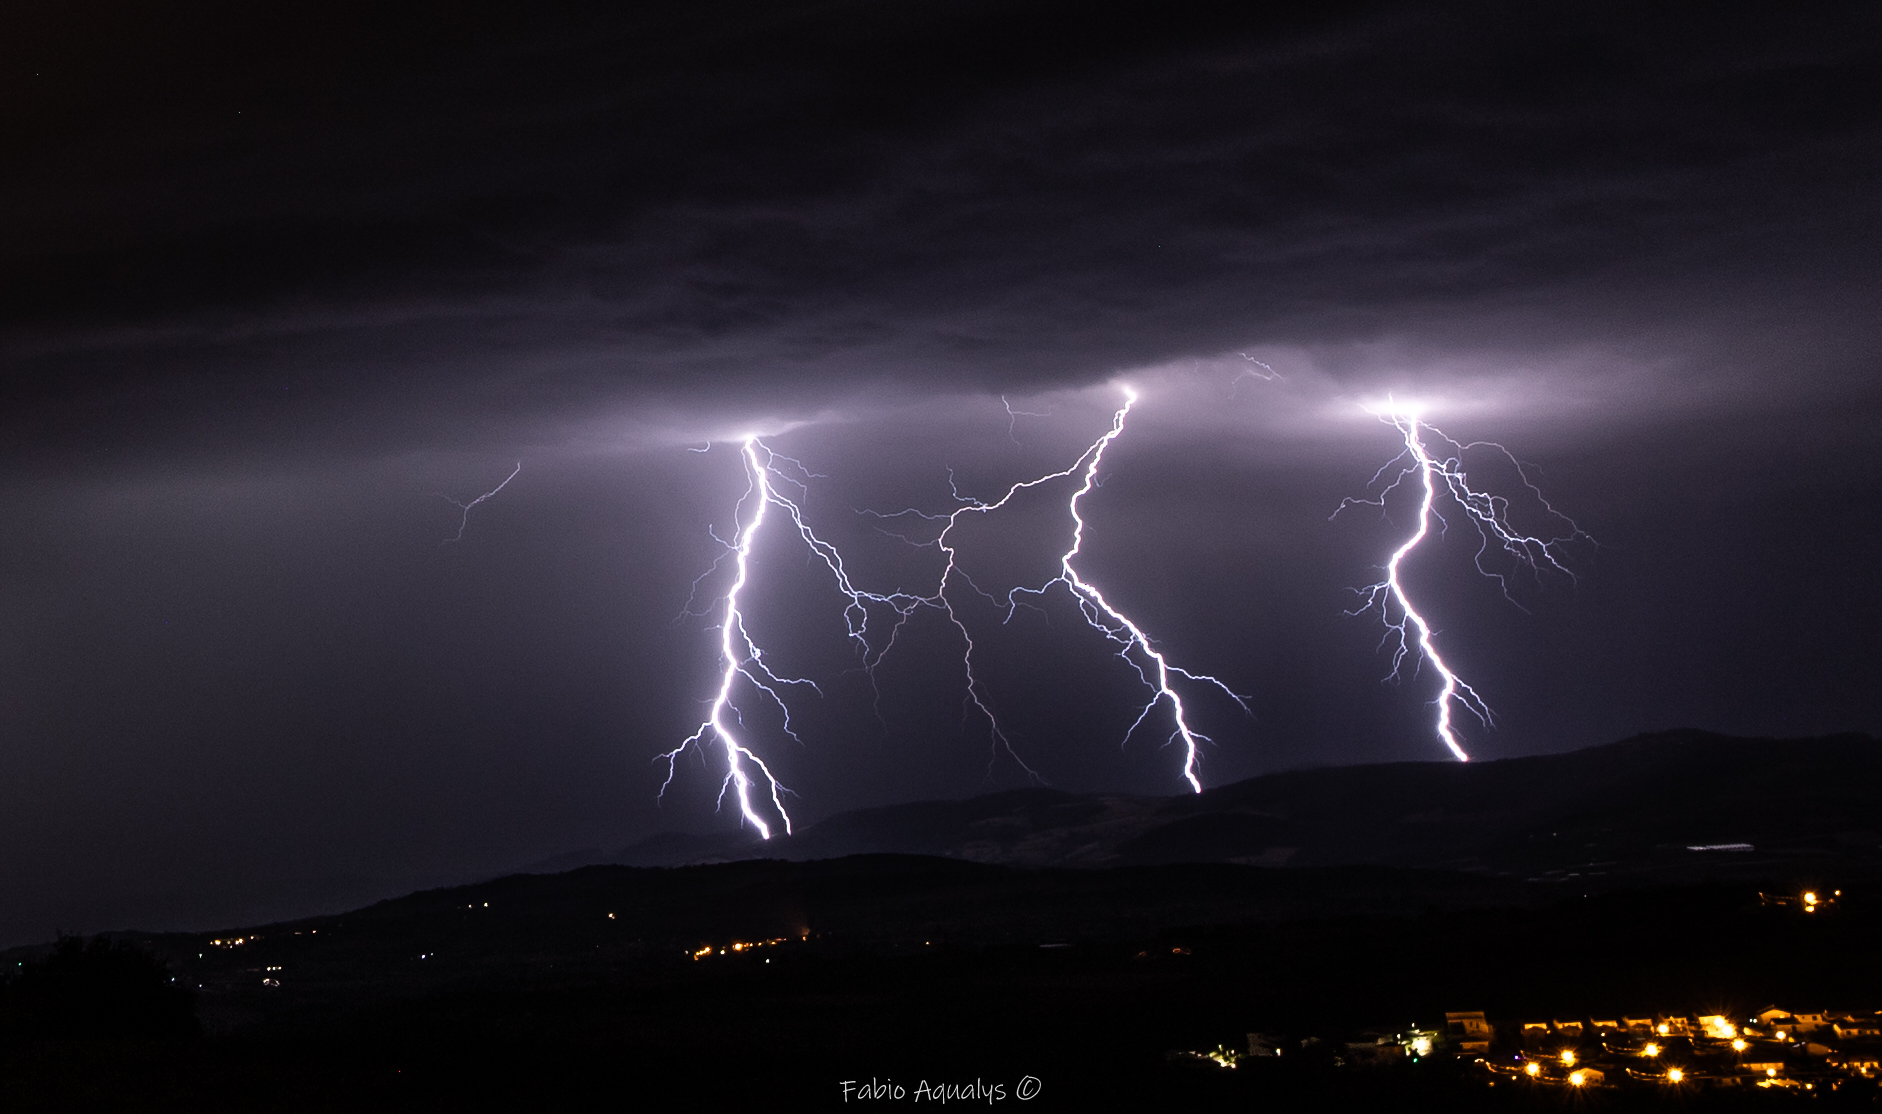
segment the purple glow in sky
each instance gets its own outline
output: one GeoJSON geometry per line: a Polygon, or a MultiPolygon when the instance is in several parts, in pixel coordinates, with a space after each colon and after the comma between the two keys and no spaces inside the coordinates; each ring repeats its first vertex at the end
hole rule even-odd
{"type": "MultiPolygon", "coordinates": [[[[1882,730],[1878,652],[1882,429],[1882,112],[1873,93],[1882,35],[1875,5],[1682,9],[1406,5],[728,4],[559,9],[258,6],[201,14],[25,6],[0,16],[0,191],[0,843],[0,940],[70,929],[250,922],[322,910],[679,828],[783,823],[781,782],[798,827],[842,810],[1030,784],[962,703],[962,632],[973,631],[970,689],[1037,776],[1064,789],[1173,794],[1307,764],[1432,760],[1432,669],[1380,686],[1375,627],[1341,615],[1415,532],[1419,484],[1450,514],[1449,436],[1511,446],[1534,484],[1602,545],[1571,547],[1573,577],[1510,578],[1514,607],[1477,572],[1477,531],[1425,529],[1384,578],[1406,654],[1424,641],[1497,708],[1499,728],[1458,737],[1475,760],[1566,750],[1675,726],[1763,736],[1882,730]],[[746,700],[749,794],[715,814],[732,734],[703,732],[717,772],[671,779],[658,758],[695,731],[714,688],[742,700],[756,676],[815,678],[823,697],[791,701],[792,743],[762,699],[746,700]],[[1064,472],[911,547],[857,508],[941,510],[1064,472]],[[1326,514],[1414,440],[1432,454],[1375,514],[1326,514]],[[695,576],[719,560],[711,622],[673,624],[695,576]],[[1420,401],[1417,420],[1388,429],[1362,407],[1387,396],[1420,401]],[[788,466],[684,449],[756,438],[788,466]],[[1128,433],[1092,443],[1119,415],[1116,383],[1136,389],[1128,433]],[[1171,670],[1205,668],[1251,710],[1171,670]]],[[[1512,497],[1511,529],[1554,536],[1510,462],[1468,451],[1470,490],[1512,497]]],[[[1499,540],[1482,560],[1506,576],[1518,566],[1499,540]]]]}

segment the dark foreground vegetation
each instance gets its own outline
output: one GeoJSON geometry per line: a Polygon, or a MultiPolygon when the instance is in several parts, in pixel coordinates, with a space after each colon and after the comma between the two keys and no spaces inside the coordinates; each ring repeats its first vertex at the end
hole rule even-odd
{"type": "MultiPolygon", "coordinates": [[[[1003,1109],[1674,1109],[1877,1108],[1873,1080],[1846,1072],[1834,1090],[1698,1085],[1667,1086],[1629,1073],[1674,1066],[1676,1041],[1651,1065],[1630,1047],[1583,1046],[1603,1083],[1570,1089],[1553,1068],[1536,1081],[1496,1075],[1457,1048],[1384,1060],[1360,1054],[1377,1031],[1443,1030],[1447,1011],[1484,1011],[1507,1070],[1523,1022],[1709,1015],[1742,1020],[1775,1005],[1798,1013],[1882,1008],[1882,801],[1875,739],[1725,740],[1685,732],[1569,755],[1474,768],[1399,766],[1276,776],[1167,805],[1015,795],[833,820],[846,841],[928,850],[668,867],[600,865],[410,895],[342,915],[207,934],[129,934],[11,951],[0,959],[0,1110],[566,1110],[986,1106],[1003,1109]],[[1106,866],[1041,865],[1035,850],[1093,846],[1106,866]],[[1252,1032],[1286,1055],[1246,1058],[1232,1069],[1191,1053],[1246,1051],[1252,1032]]],[[[1794,1041],[1798,1081],[1828,1060],[1794,1041]]]]}
{"type": "MultiPolygon", "coordinates": [[[[1716,884],[1490,903],[1468,880],[1411,872],[1287,871],[1211,866],[1147,892],[1114,885],[1108,916],[1093,893],[1052,875],[888,855],[826,863],[743,863],[666,872],[600,868],[424,894],[341,917],[267,927],[241,936],[155,936],[129,944],[67,941],[6,988],[7,1044],[0,1056],[0,1109],[612,1109],[643,1104],[713,1108],[843,1105],[843,1082],[903,1088],[903,1100],[849,1098],[883,1108],[913,1105],[920,1086],[971,1089],[977,1104],[1011,1108],[1025,1076],[1039,1081],[1028,1108],[1095,1109],[1119,1104],[1229,1108],[1312,1102],[1324,1108],[1621,1109],[1671,1100],[1650,1090],[1493,1087],[1466,1061],[1440,1055],[1375,1069],[1310,1054],[1226,1070],[1170,1051],[1241,1047],[1254,1030],[1334,1048],[1370,1027],[1441,1026],[1445,1010],[1484,1010],[1494,1019],[1700,1012],[1742,1016],[1776,1002],[1875,1008],[1882,998],[1882,909],[1860,892],[1818,915],[1760,903],[1756,890],[1716,884]],[[194,1037],[173,1013],[141,1012],[139,1024],[75,1024],[75,1011],[32,1012],[50,971],[84,957],[109,959],[125,993],[87,999],[102,1010],[144,1011],[157,953],[191,992],[207,1033],[194,1037]],[[636,893],[695,911],[695,931],[631,929],[623,914],[636,893]],[[1233,895],[1241,884],[1234,917],[1144,928],[1204,887],[1233,895]],[[1359,891],[1395,896],[1393,912],[1306,913],[1316,890],[1332,905],[1359,891]],[[849,914],[817,896],[820,884],[857,896],[849,914]]],[[[1690,1091],[1676,1097],[1681,1108],[1764,1108],[1799,1101],[1795,1095],[1690,1091]]],[[[1874,1103],[1861,1088],[1810,1099],[1814,1106],[1874,1103]]]]}

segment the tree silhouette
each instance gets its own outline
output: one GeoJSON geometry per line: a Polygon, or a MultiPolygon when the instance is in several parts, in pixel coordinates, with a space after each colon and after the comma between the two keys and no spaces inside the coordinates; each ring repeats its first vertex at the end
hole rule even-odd
{"type": "Polygon", "coordinates": [[[60,938],[51,954],[25,963],[0,990],[0,1033],[13,1040],[188,1036],[199,1032],[191,991],[172,982],[165,961],[133,943],[71,936],[60,938]]]}

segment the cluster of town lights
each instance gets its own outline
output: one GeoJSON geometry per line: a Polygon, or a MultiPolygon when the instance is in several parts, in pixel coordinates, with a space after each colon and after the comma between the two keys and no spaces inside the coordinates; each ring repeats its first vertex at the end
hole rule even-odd
{"type": "MultiPolygon", "coordinates": [[[[687,953],[696,961],[709,956],[741,953],[755,950],[762,947],[774,946],[788,942],[789,938],[775,938],[766,940],[753,942],[734,942],[728,945],[715,948],[710,944],[687,953]]],[[[802,939],[809,939],[806,934],[802,939]]]]}
{"type": "MultiPolygon", "coordinates": [[[[1569,1073],[1565,1080],[1571,1085],[1578,1087],[1589,1085],[1590,1077],[1586,1070],[1576,1070],[1569,1073]]],[[[1523,1073],[1534,1080],[1542,1075],[1542,1065],[1534,1060],[1523,1065],[1523,1073]]],[[[1684,1080],[1685,1072],[1676,1066],[1667,1071],[1666,1078],[1669,1082],[1677,1084],[1684,1080]]],[[[1572,1051],[1565,1051],[1560,1054],[1559,1058],[1563,1066],[1571,1068],[1576,1064],[1576,1054],[1572,1051]]],[[[1652,1057],[1660,1054],[1660,1048],[1654,1044],[1649,1044],[1641,1051],[1644,1056],[1652,1057]]]]}
{"type": "MultiPolygon", "coordinates": [[[[1662,1086],[1688,1086],[1719,1082],[1754,1082],[1758,1088],[1815,1091],[1821,1082],[1809,1079],[1813,1072],[1874,1079],[1877,1067],[1873,1045],[1861,1044],[1840,1049],[1808,1045],[1814,1061],[1800,1077],[1791,1075],[1793,1065],[1779,1060],[1786,1048],[1799,1051],[1819,1028],[1832,1028],[1837,1041],[1882,1037],[1882,1011],[1873,1015],[1808,1013],[1787,1016],[1775,1007],[1737,1024],[1722,1014],[1664,1018],[1656,1023],[1641,1017],[1591,1023],[1603,1035],[1599,1054],[1587,1046],[1556,1045],[1516,1056],[1513,1064],[1478,1059],[1494,1075],[1526,1078],[1533,1083],[1591,1090],[1634,1081],[1657,1080],[1662,1086]],[[1693,1038],[1692,1054],[1715,1062],[1716,1078],[1701,1065],[1683,1062],[1686,1036],[1693,1038]],[[1607,1037],[1627,1033],[1641,1034],[1645,1039],[1618,1046],[1607,1037]]],[[[1527,1038],[1547,1028],[1580,1039],[1585,1022],[1524,1023],[1525,1047],[1534,1050],[1527,1038]]],[[[1454,1028],[1469,1024],[1455,1019],[1482,1015],[1451,1015],[1454,1028]]],[[[1833,895],[1819,905],[1833,907],[1833,895]]],[[[1835,1090],[1841,1084],[1832,1082],[1824,1089],[1835,1090]]]]}

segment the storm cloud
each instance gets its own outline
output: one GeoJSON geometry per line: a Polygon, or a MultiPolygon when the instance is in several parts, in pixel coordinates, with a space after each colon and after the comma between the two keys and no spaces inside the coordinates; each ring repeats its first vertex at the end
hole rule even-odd
{"type": "MultiPolygon", "coordinates": [[[[1882,728],[1874,681],[1879,211],[1878,18],[1872,6],[1386,5],[718,4],[524,10],[453,5],[22,9],[6,18],[0,185],[0,514],[0,832],[0,935],[298,913],[671,828],[725,823],[710,762],[687,764],[661,806],[656,754],[690,732],[713,685],[714,633],[682,612],[729,534],[744,481],[728,439],[761,432],[816,473],[804,506],[882,588],[917,585],[933,568],[856,509],[947,508],[953,483],[978,496],[1070,462],[1106,425],[1124,382],[1144,397],[1092,498],[1087,569],[1179,659],[1247,693],[1254,715],[1197,701],[1212,736],[1211,783],[1295,764],[1433,758],[1423,677],[1382,686],[1377,625],[1342,615],[1407,524],[1392,513],[1331,515],[1399,446],[1365,405],[1412,399],[1451,434],[1506,443],[1599,541],[1569,578],[1519,582],[1510,602],[1469,568],[1475,538],[1448,535],[1421,571],[1447,643],[1504,717],[1472,742],[1484,758],[1565,749],[1674,725],[1774,734],[1882,728]],[[447,546],[467,502],[521,462],[524,471],[447,546]]],[[[761,726],[804,815],[1015,783],[960,708],[957,647],[923,624],[874,681],[859,673],[828,583],[780,536],[762,548],[765,593],[752,621],[775,660],[827,689],[799,712],[800,746],[761,726]]],[[[1136,692],[1068,606],[986,627],[989,684],[1052,783],[1147,793],[1180,789],[1156,737],[1119,744],[1136,692]]],[[[1061,491],[985,533],[972,556],[989,580],[1049,576],[1066,528],[1061,491]]]]}

